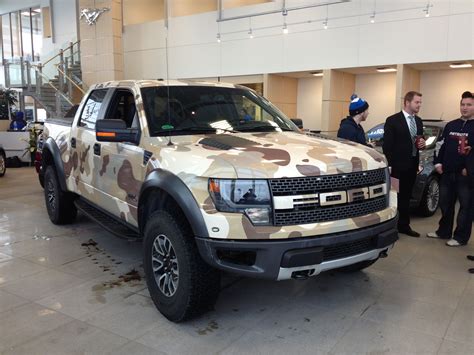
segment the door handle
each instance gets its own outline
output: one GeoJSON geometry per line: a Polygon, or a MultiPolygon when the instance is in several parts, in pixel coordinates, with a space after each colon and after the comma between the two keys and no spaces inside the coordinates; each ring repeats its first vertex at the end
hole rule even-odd
{"type": "Polygon", "coordinates": [[[76,148],[76,138],[71,138],[71,142],[70,140],[71,146],[72,148],[76,148]]]}
{"type": "Polygon", "coordinates": [[[93,147],[94,151],[94,155],[96,155],[100,156],[101,154],[101,145],[99,143],[95,143],[93,147]]]}

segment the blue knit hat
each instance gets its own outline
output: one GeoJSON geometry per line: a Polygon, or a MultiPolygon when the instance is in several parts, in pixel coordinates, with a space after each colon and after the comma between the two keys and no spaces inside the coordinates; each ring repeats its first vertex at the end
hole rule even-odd
{"type": "Polygon", "coordinates": [[[354,116],[361,113],[365,111],[369,108],[369,104],[364,100],[360,98],[355,94],[354,93],[351,97],[351,102],[349,106],[349,112],[351,116],[354,116]]]}

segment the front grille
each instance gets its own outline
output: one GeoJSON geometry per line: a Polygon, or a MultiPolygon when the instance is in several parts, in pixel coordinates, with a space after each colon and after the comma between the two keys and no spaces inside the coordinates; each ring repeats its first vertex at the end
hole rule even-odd
{"type": "Polygon", "coordinates": [[[274,225],[279,226],[295,225],[313,223],[318,223],[344,219],[357,217],[383,210],[388,207],[388,200],[386,196],[382,196],[374,199],[342,205],[337,205],[325,207],[317,207],[312,209],[296,210],[298,209],[288,210],[275,210],[274,225]]]}
{"type": "Polygon", "coordinates": [[[361,187],[365,187],[385,183],[386,181],[386,169],[377,169],[368,171],[343,174],[308,177],[292,178],[270,179],[270,186],[273,196],[281,196],[305,194],[327,192],[332,191],[336,191],[340,189],[351,189],[361,187]]]}
{"type": "Polygon", "coordinates": [[[324,247],[323,252],[323,261],[329,261],[339,259],[356,255],[370,251],[375,249],[375,240],[372,236],[364,239],[350,242],[342,243],[330,246],[324,247]]]}

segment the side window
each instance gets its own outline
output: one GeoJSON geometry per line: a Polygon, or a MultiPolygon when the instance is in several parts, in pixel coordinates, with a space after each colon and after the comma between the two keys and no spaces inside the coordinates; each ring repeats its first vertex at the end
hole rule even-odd
{"type": "Polygon", "coordinates": [[[138,128],[138,114],[136,108],[135,101],[133,93],[127,90],[117,90],[111,102],[112,102],[106,114],[105,119],[120,119],[126,122],[127,128],[138,128]]]}
{"type": "Polygon", "coordinates": [[[91,93],[85,104],[81,114],[80,120],[78,124],[79,126],[91,129],[95,129],[95,124],[97,119],[104,99],[107,93],[108,89],[96,90],[91,93]]]}

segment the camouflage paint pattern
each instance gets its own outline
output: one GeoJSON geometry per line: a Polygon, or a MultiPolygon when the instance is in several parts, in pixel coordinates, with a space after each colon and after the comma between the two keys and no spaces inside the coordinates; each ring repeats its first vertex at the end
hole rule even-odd
{"type": "MultiPolygon", "coordinates": [[[[210,237],[222,239],[282,239],[322,235],[352,230],[388,221],[396,216],[396,192],[389,191],[389,207],[381,211],[364,216],[328,222],[286,226],[254,226],[246,216],[240,213],[224,213],[217,211],[208,191],[208,178],[245,179],[266,179],[340,174],[385,168],[387,164],[385,157],[374,150],[351,142],[329,139],[299,132],[243,133],[227,133],[200,135],[172,136],[172,145],[168,145],[168,137],[150,137],[140,92],[141,87],[165,86],[165,81],[122,81],[99,84],[89,90],[118,87],[130,89],[134,93],[141,129],[141,143],[137,146],[124,143],[112,143],[100,142],[103,154],[99,157],[92,153],[95,142],[95,132],[76,125],[88,95],[83,98],[72,127],[46,123],[44,133],[45,141],[49,135],[58,143],[66,175],[68,189],[85,197],[92,202],[137,227],[137,209],[139,202],[139,191],[147,175],[155,169],[164,169],[179,177],[191,191],[202,213],[210,237]],[[230,149],[221,149],[199,143],[204,138],[218,139],[227,138],[234,143],[230,149]],[[145,166],[143,160],[144,150],[151,152],[152,156],[145,166]],[[76,150],[70,147],[70,137],[77,137],[76,150]]],[[[169,85],[189,85],[216,86],[234,88],[232,84],[202,83],[170,81],[169,85]]]]}

